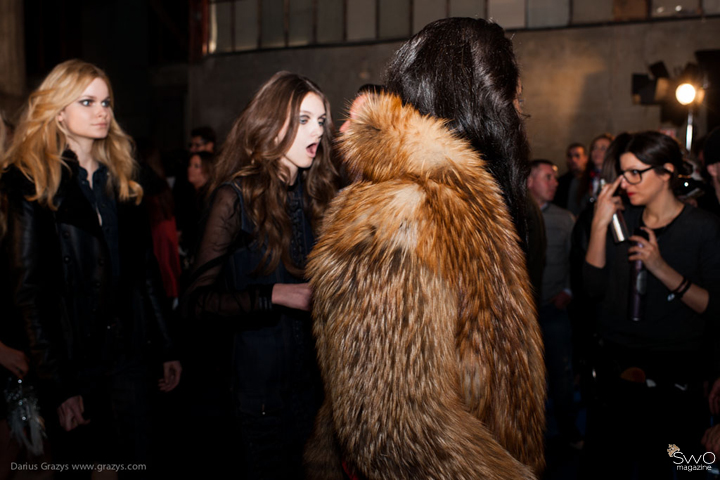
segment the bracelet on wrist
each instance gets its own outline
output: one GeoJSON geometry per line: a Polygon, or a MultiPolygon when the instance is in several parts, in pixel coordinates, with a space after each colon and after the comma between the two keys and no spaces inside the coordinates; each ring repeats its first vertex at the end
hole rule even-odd
{"type": "Polygon", "coordinates": [[[692,285],[692,281],[688,280],[684,287],[676,294],[676,300],[680,300],[684,295],[690,288],[692,285]]]}
{"type": "Polygon", "coordinates": [[[690,287],[692,283],[685,275],[681,282],[675,290],[671,291],[667,297],[667,301],[670,302],[674,300],[680,300],[690,287]]]}

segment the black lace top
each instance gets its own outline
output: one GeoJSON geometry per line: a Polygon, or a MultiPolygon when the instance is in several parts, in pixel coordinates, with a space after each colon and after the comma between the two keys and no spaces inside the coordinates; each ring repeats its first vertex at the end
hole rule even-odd
{"type": "MultiPolygon", "coordinates": [[[[184,314],[196,325],[206,329],[229,328],[234,339],[232,346],[223,346],[223,339],[219,340],[213,348],[231,348],[232,382],[236,405],[241,411],[257,413],[264,412],[269,408],[302,404],[301,410],[311,417],[315,414],[321,388],[317,367],[309,313],[271,304],[273,286],[277,283],[300,283],[306,280],[291,275],[281,262],[275,270],[266,275],[253,274],[262,257],[265,246],[255,238],[254,227],[244,207],[240,187],[237,183],[223,185],[215,192],[197,254],[189,286],[183,301],[184,314]]],[[[313,233],[304,209],[302,184],[299,180],[288,192],[288,212],[292,222],[291,258],[297,266],[304,267],[306,258],[314,243],[313,233]]]]}

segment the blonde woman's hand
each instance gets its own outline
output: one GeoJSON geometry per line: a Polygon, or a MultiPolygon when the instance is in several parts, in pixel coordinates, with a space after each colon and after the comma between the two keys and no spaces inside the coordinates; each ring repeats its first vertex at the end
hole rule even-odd
{"type": "Polygon", "coordinates": [[[272,296],[272,304],[281,305],[290,308],[305,311],[310,311],[312,302],[312,290],[309,283],[291,284],[282,284],[281,283],[273,285],[272,296]]]}
{"type": "Polygon", "coordinates": [[[79,426],[88,424],[91,421],[83,419],[84,405],[82,396],[78,395],[68,399],[60,405],[57,410],[60,424],[66,431],[70,431],[79,426]]]}
{"type": "Polygon", "coordinates": [[[0,364],[19,378],[23,378],[27,373],[29,369],[28,360],[25,354],[21,351],[12,348],[0,343],[0,364]]]}
{"type": "Polygon", "coordinates": [[[170,392],[177,386],[180,380],[182,371],[181,363],[178,361],[168,361],[163,363],[163,378],[160,379],[158,383],[160,392],[170,392]]]}

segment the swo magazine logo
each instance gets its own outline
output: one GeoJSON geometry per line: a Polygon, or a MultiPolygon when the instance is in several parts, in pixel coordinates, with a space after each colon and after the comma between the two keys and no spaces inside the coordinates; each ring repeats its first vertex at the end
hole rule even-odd
{"type": "Polygon", "coordinates": [[[716,455],[712,452],[706,452],[702,455],[695,456],[691,454],[688,458],[681,452],[680,448],[673,444],[669,444],[667,451],[668,455],[673,458],[673,462],[676,466],[677,470],[691,471],[700,470],[711,470],[711,466],[716,460],[716,455]]]}

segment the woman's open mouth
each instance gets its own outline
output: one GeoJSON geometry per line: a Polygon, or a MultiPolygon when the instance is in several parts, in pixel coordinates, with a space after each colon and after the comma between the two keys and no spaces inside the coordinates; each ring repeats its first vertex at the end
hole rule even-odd
{"type": "Polygon", "coordinates": [[[309,156],[314,158],[316,156],[318,145],[318,143],[313,143],[306,148],[306,150],[309,156]]]}

